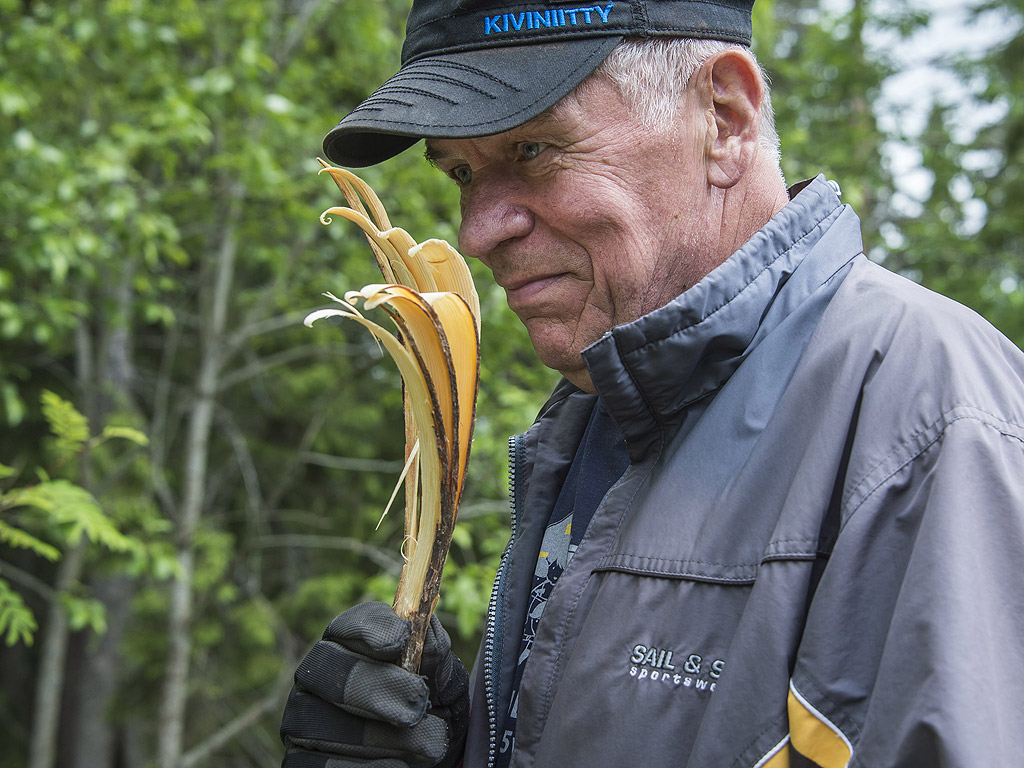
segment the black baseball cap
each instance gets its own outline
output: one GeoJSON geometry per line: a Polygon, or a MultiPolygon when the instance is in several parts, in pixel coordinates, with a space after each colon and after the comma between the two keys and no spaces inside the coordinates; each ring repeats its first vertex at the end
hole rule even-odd
{"type": "Polygon", "coordinates": [[[593,72],[623,38],[680,37],[712,39],[749,45],[751,41],[751,12],[754,0],[598,0],[592,5],[556,0],[548,2],[496,0],[414,0],[408,19],[400,71],[338,123],[324,138],[323,150],[329,160],[342,166],[363,167],[389,159],[422,138],[467,138],[496,134],[523,124],[558,102],[593,72]]]}

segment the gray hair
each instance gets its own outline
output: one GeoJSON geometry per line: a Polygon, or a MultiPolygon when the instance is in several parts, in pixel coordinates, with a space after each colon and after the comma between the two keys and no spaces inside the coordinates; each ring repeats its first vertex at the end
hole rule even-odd
{"type": "MultiPolygon", "coordinates": [[[[669,125],[675,118],[681,95],[700,66],[712,56],[722,51],[733,48],[742,50],[754,57],[748,47],[720,41],[688,38],[656,38],[652,39],[627,39],[622,41],[596,70],[594,75],[607,77],[619,90],[629,109],[647,125],[653,128],[669,125]]],[[[777,164],[780,157],[780,141],[775,128],[768,76],[758,63],[765,88],[761,109],[759,143],[768,150],[777,164]]]]}

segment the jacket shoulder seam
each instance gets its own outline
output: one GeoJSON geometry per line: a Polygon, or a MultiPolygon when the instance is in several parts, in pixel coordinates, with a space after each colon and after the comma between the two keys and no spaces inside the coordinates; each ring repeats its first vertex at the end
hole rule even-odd
{"type": "Polygon", "coordinates": [[[873,495],[898,473],[925,453],[942,438],[950,426],[961,421],[971,421],[993,429],[1005,437],[1024,444],[1024,427],[976,406],[961,404],[949,408],[933,421],[904,440],[900,441],[890,452],[866,471],[856,483],[845,493],[842,506],[845,510],[843,524],[873,495]]]}

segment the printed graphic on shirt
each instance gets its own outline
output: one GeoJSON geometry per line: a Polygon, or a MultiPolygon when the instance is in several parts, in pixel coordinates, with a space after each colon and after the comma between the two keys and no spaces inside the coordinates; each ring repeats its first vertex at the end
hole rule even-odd
{"type": "MultiPolygon", "coordinates": [[[[572,524],[570,515],[551,524],[546,528],[534,574],[527,616],[525,621],[513,691],[508,714],[507,727],[499,746],[499,755],[509,756],[514,743],[515,721],[518,715],[519,686],[527,659],[530,653],[544,607],[555,584],[578,547],[572,541],[572,524]]],[[[503,763],[499,757],[499,765],[503,763]]]]}
{"type": "Polygon", "coordinates": [[[535,571],[519,660],[520,666],[524,663],[530,652],[544,606],[557,580],[561,575],[577,547],[571,543],[571,519],[567,518],[549,525],[545,532],[535,571]]]}

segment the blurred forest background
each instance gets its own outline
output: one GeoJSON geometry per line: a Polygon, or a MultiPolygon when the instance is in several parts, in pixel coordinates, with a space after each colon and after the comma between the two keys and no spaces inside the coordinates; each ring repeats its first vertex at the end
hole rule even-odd
{"type": "MultiPolygon", "coordinates": [[[[379,280],[368,247],[356,227],[340,220],[325,228],[316,217],[341,197],[316,162],[324,132],[396,68],[409,0],[0,0],[0,640],[0,768],[232,768],[279,765],[279,716],[295,665],[332,616],[359,600],[392,598],[399,566],[400,510],[375,527],[401,467],[403,433],[398,375],[360,326],[300,323],[327,289],[337,293],[379,280]]],[[[950,4],[872,0],[758,0],[755,10],[756,51],[771,75],[788,181],[826,172],[863,217],[869,256],[974,308],[1024,345],[1024,103],[1024,1],[1014,0],[950,4]],[[933,22],[949,25],[982,44],[953,55],[923,32],[933,22]],[[945,79],[934,100],[905,73],[910,60],[945,79]]],[[[556,377],[538,365],[500,290],[475,265],[483,308],[482,385],[470,476],[438,612],[470,664],[488,602],[491,579],[507,535],[506,438],[529,424],[556,377]]],[[[457,191],[414,150],[362,174],[380,194],[395,221],[417,237],[457,238],[457,191]]]]}

